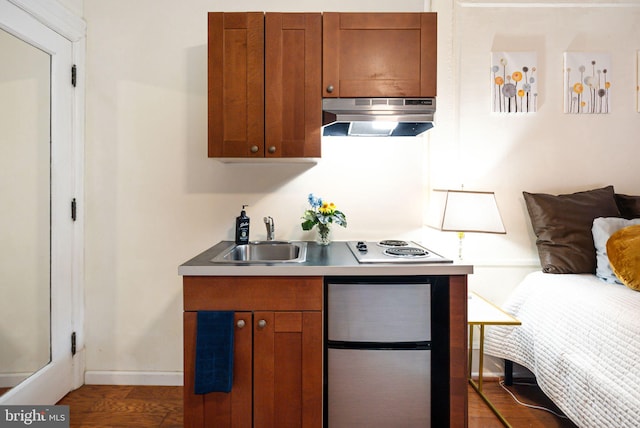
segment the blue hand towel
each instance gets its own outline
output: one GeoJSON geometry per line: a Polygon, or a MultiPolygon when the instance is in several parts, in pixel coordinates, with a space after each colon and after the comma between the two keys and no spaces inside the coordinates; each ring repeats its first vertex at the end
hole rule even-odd
{"type": "Polygon", "coordinates": [[[195,374],[195,394],[205,394],[211,392],[230,392],[232,387],[233,367],[234,333],[234,311],[198,311],[197,318],[196,353],[195,374]]]}

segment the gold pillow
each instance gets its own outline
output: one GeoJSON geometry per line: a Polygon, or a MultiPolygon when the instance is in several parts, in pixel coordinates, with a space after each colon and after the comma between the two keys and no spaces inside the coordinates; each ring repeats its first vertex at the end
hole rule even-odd
{"type": "Polygon", "coordinates": [[[627,286],[635,290],[640,291],[640,225],[633,225],[622,228],[613,233],[607,242],[606,246],[610,264],[613,271],[618,278],[627,286]]]}

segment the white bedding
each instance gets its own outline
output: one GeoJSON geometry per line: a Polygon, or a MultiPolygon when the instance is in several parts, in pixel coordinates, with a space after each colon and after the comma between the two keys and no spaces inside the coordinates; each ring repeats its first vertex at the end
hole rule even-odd
{"type": "Polygon", "coordinates": [[[529,368],[535,375],[540,388],[578,427],[640,427],[640,293],[622,285],[606,283],[589,274],[549,274],[535,272],[528,275],[512,293],[503,308],[521,321],[523,325],[516,327],[488,327],[485,340],[485,353],[510,360],[529,368]]]}

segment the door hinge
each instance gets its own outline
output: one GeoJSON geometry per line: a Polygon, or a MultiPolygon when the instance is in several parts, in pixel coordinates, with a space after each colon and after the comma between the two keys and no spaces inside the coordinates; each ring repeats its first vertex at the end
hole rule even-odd
{"type": "Polygon", "coordinates": [[[71,337],[71,351],[73,357],[76,353],[76,332],[72,332],[71,337]]]}
{"type": "Polygon", "coordinates": [[[75,64],[73,64],[71,70],[71,83],[73,87],[76,87],[77,79],[77,68],[75,64]]]}
{"type": "Polygon", "coordinates": [[[72,221],[74,221],[75,222],[77,218],[77,205],[76,198],[73,198],[71,202],[71,215],[72,221]]]}

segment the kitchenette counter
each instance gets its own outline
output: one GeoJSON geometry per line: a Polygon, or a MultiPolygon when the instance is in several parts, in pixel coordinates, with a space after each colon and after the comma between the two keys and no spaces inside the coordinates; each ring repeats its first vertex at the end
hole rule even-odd
{"type": "Polygon", "coordinates": [[[327,276],[388,275],[392,276],[401,275],[465,275],[473,273],[473,266],[459,262],[447,263],[359,263],[347,245],[346,241],[335,241],[327,246],[321,246],[313,242],[308,242],[306,262],[297,263],[273,263],[257,264],[235,263],[214,263],[210,261],[232,242],[222,241],[179,266],[178,273],[183,276],[327,276]]]}
{"type": "MultiPolygon", "coordinates": [[[[473,273],[473,266],[448,260],[413,241],[333,241],[329,246],[321,246],[314,242],[306,242],[306,260],[298,263],[286,262],[256,264],[244,262],[221,262],[235,246],[232,241],[222,241],[181,265],[178,271],[183,277],[184,379],[184,426],[203,428],[210,426],[228,427],[242,425],[278,426],[282,425],[321,428],[323,421],[335,416],[335,409],[329,404],[336,391],[327,388],[337,382],[324,367],[340,367],[339,362],[328,363],[328,334],[332,308],[352,312],[370,305],[359,305],[359,298],[367,299],[360,291],[350,309],[332,303],[329,288],[349,290],[355,284],[373,293],[372,302],[393,300],[410,306],[414,301],[422,309],[429,306],[415,297],[413,292],[427,286],[430,292],[418,295],[429,297],[431,312],[427,319],[436,319],[431,329],[430,350],[377,355],[415,358],[427,352],[433,357],[423,385],[418,379],[417,388],[409,389],[407,402],[429,396],[428,384],[434,385],[439,394],[430,395],[431,405],[420,409],[430,409],[432,426],[467,426],[467,376],[466,372],[467,342],[467,275],[473,273]],[[195,393],[197,344],[200,332],[198,319],[222,312],[233,312],[233,384],[230,393],[221,392],[195,393]],[[378,293],[391,293],[395,298],[390,299],[378,293]],[[406,251],[388,251],[402,246],[406,251]],[[414,395],[414,391],[421,391],[422,395],[414,395]]],[[[407,384],[416,385],[416,376],[411,365],[402,358],[399,367],[409,368],[391,379],[405,379],[391,396],[401,398],[407,384]]],[[[396,315],[379,313],[392,326],[396,315]]],[[[353,396],[376,390],[365,386],[353,396]]],[[[342,349],[332,351],[332,358],[341,355],[342,349]]],[[[374,370],[374,374],[386,373],[386,370],[374,370]]],[[[352,362],[351,357],[341,361],[352,362]]]]}

